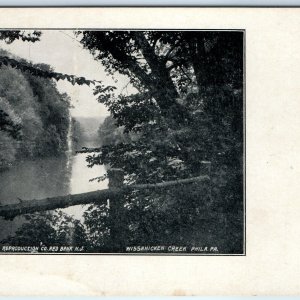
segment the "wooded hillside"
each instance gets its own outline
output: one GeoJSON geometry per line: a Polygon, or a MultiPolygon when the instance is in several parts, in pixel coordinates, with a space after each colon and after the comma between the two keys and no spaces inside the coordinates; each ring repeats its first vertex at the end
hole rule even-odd
{"type": "MultiPolygon", "coordinates": [[[[70,108],[70,98],[65,94],[59,93],[54,82],[50,79],[40,78],[13,68],[10,66],[1,65],[0,70],[0,112],[1,116],[0,137],[0,170],[8,167],[18,159],[44,157],[56,155],[64,153],[67,149],[67,137],[70,121],[69,106],[70,108]]],[[[49,71],[51,71],[51,67],[47,65],[38,65],[39,68],[49,71]]],[[[0,55],[13,57],[7,52],[0,49],[0,55]]]]}

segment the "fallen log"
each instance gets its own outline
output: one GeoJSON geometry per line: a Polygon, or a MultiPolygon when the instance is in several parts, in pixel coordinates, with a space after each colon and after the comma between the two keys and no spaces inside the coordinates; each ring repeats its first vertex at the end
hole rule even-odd
{"type": "Polygon", "coordinates": [[[176,185],[181,184],[186,184],[196,182],[210,181],[210,177],[206,175],[202,176],[185,179],[164,182],[152,184],[125,185],[120,188],[112,188],[94,191],[85,193],[62,196],[47,198],[43,199],[23,200],[19,203],[11,204],[0,206],[0,216],[10,220],[19,215],[41,211],[52,210],[60,208],[64,208],[76,205],[82,205],[92,203],[101,204],[105,203],[107,199],[111,199],[127,191],[134,190],[157,189],[165,188],[176,185]]]}

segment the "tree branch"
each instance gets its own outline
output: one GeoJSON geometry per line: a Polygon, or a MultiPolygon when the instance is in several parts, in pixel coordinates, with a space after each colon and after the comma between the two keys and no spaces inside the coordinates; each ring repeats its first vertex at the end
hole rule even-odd
{"type": "Polygon", "coordinates": [[[210,180],[210,177],[206,175],[202,176],[185,179],[163,182],[155,184],[149,184],[129,185],[122,188],[116,189],[107,189],[101,190],[85,193],[70,195],[54,197],[50,198],[29,200],[25,200],[20,203],[0,206],[0,216],[10,220],[19,215],[41,211],[52,210],[60,208],[65,208],[70,206],[87,204],[92,203],[102,204],[109,199],[114,198],[123,193],[131,190],[160,189],[182,184],[186,184],[196,182],[205,182],[210,180]]]}
{"type": "Polygon", "coordinates": [[[76,84],[81,85],[85,84],[89,86],[91,84],[95,85],[97,83],[102,83],[99,81],[93,80],[89,80],[83,77],[79,77],[72,75],[65,74],[56,72],[50,72],[24,62],[21,62],[6,56],[0,56],[0,67],[3,65],[10,66],[13,68],[32,74],[32,75],[44,78],[59,80],[66,80],[73,84],[74,85],[76,84]]]}
{"type": "Polygon", "coordinates": [[[173,51],[178,45],[180,41],[181,43],[182,39],[180,39],[176,41],[170,48],[164,57],[165,57],[164,60],[166,63],[170,58],[170,56],[173,51]]]}

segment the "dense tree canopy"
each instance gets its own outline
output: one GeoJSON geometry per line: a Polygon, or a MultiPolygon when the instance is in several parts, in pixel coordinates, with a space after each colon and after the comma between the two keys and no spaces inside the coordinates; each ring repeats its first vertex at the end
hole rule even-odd
{"type": "Polygon", "coordinates": [[[98,100],[107,105],[116,121],[117,125],[125,127],[125,131],[139,132],[142,136],[137,145],[123,145],[119,147],[134,147],[138,151],[142,151],[144,135],[146,145],[144,151],[149,150],[154,147],[156,151],[161,151],[161,142],[155,147],[156,141],[164,139],[163,143],[170,155],[188,162],[194,156],[190,166],[198,171],[196,166],[202,160],[224,160],[241,159],[240,155],[230,156],[228,150],[233,151],[232,147],[242,147],[243,81],[243,34],[238,32],[120,32],[86,31],[79,33],[82,37],[81,41],[106,68],[107,72],[112,74],[117,71],[128,76],[139,92],[131,95],[115,95],[111,89],[107,92],[106,88],[96,88],[94,93],[99,93],[98,100]],[[189,140],[193,145],[188,146],[189,140]]]}
{"type": "MultiPolygon", "coordinates": [[[[242,188],[243,151],[243,32],[185,31],[86,31],[77,33],[82,43],[106,69],[107,73],[112,75],[118,72],[127,75],[131,83],[138,91],[134,94],[115,94],[112,87],[98,86],[95,90],[99,102],[104,103],[110,111],[117,125],[124,128],[125,132],[138,134],[139,139],[104,145],[88,158],[89,165],[105,164],[125,170],[127,183],[148,183],[197,176],[203,171],[203,161],[209,161],[212,165],[213,195],[213,204],[207,199],[207,192],[197,185],[182,193],[176,189],[164,194],[140,194],[128,195],[128,220],[133,220],[130,225],[132,242],[144,240],[157,242],[166,238],[171,232],[174,241],[174,233],[178,235],[179,242],[185,234],[178,234],[177,229],[183,224],[188,224],[189,231],[196,232],[199,228],[197,212],[212,204],[211,210],[236,211],[240,219],[231,226],[242,226],[243,193],[242,188]],[[182,220],[177,219],[178,214],[182,220]]],[[[242,237],[231,237],[229,233],[232,249],[241,249],[242,237]]]]}

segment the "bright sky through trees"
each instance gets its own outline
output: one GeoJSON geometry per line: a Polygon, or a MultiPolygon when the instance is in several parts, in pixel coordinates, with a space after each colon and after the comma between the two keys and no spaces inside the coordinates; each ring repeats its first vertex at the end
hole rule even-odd
{"type": "MultiPolygon", "coordinates": [[[[95,61],[89,51],[84,49],[74,36],[73,31],[69,30],[44,30],[39,42],[33,43],[17,41],[7,46],[4,41],[0,41],[0,47],[9,51],[13,54],[35,63],[45,63],[53,67],[55,71],[84,77],[93,80],[100,80],[106,85],[113,85],[117,87],[119,91],[131,94],[133,90],[128,83],[129,79],[119,74],[113,79],[107,76],[102,65],[99,61],[95,61]]],[[[106,116],[109,114],[104,105],[97,102],[96,98],[93,94],[93,86],[89,87],[85,85],[73,85],[65,80],[57,82],[58,89],[62,92],[66,92],[71,97],[74,108],[70,111],[74,117],[79,116],[89,117],[106,116]]]]}

